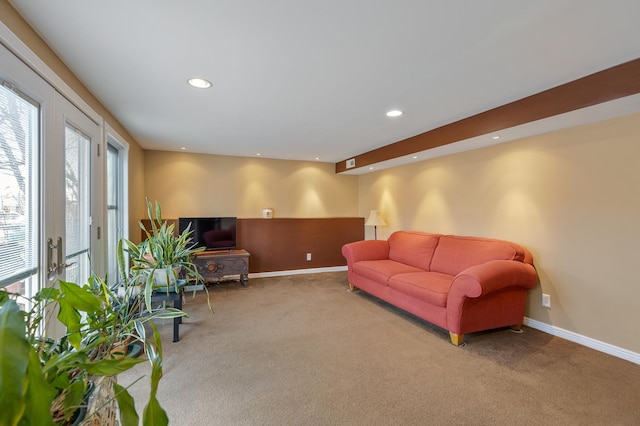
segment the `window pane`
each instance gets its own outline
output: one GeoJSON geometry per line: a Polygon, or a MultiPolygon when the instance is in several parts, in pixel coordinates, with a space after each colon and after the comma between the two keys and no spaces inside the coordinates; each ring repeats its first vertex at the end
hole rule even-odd
{"type": "Polygon", "coordinates": [[[119,281],[116,252],[117,242],[119,238],[121,227],[119,221],[119,170],[119,154],[117,149],[109,143],[107,151],[107,209],[108,252],[108,264],[107,275],[109,284],[113,284],[119,281]]]}
{"type": "Polygon", "coordinates": [[[66,264],[74,264],[66,269],[66,280],[83,284],[88,277],[90,269],[88,255],[90,247],[90,176],[89,172],[90,166],[90,139],[68,123],[65,130],[65,164],[66,196],[65,214],[66,228],[66,264]]]}
{"type": "Polygon", "coordinates": [[[108,145],[107,152],[107,203],[109,207],[117,208],[118,200],[118,150],[111,145],[108,145]]]}
{"type": "Polygon", "coordinates": [[[39,107],[13,90],[0,84],[0,287],[9,286],[8,290],[31,296],[31,287],[29,277],[37,273],[37,178],[34,154],[38,145],[39,129],[39,107]]]}

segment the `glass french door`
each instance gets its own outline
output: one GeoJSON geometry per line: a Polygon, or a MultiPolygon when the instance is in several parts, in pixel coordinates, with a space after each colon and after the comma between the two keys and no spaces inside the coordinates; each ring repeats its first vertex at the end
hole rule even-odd
{"type": "MultiPolygon", "coordinates": [[[[0,44],[0,207],[2,211],[0,221],[0,287],[14,294],[30,297],[46,283],[46,259],[43,249],[44,226],[42,222],[44,205],[43,192],[42,147],[44,140],[52,136],[54,120],[53,114],[54,90],[4,47],[0,44]]],[[[26,309],[30,308],[28,299],[18,297],[18,302],[26,309]]]]}
{"type": "MultiPolygon", "coordinates": [[[[42,287],[55,285],[57,280],[66,280],[83,284],[95,268],[100,274],[104,261],[100,238],[102,199],[100,186],[103,167],[99,157],[100,127],[56,91],[9,51],[0,44],[0,286],[11,292],[30,297],[42,287]]],[[[24,307],[28,308],[26,299],[21,299],[24,307]]]]}
{"type": "MultiPolygon", "coordinates": [[[[94,173],[98,167],[97,154],[100,133],[98,126],[63,97],[56,93],[56,139],[52,145],[53,151],[50,155],[55,156],[57,165],[64,168],[52,167],[56,169],[54,178],[59,180],[55,199],[51,201],[54,208],[52,214],[54,221],[47,243],[50,253],[55,251],[56,255],[54,262],[56,270],[50,276],[81,284],[86,282],[92,271],[91,258],[94,242],[93,234],[98,232],[99,226],[93,226],[94,206],[92,202],[94,173]]],[[[53,269],[52,261],[49,261],[49,271],[53,269]]]]}

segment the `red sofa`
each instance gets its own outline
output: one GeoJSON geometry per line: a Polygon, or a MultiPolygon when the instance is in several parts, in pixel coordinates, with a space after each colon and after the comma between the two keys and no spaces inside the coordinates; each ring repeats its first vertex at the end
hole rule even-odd
{"type": "Polygon", "coordinates": [[[343,245],[342,252],[347,261],[349,285],[352,291],[359,289],[449,331],[452,344],[460,346],[466,333],[509,326],[519,330],[523,322],[527,292],[537,284],[537,275],[533,266],[532,257],[528,250],[511,242],[484,238],[434,234],[408,231],[393,232],[388,240],[364,240],[343,245]]]}

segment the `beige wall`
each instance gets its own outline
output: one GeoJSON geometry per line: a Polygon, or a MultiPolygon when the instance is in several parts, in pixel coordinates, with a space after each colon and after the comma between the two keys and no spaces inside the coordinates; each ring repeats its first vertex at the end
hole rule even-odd
{"type": "Polygon", "coordinates": [[[157,200],[161,203],[164,217],[173,218],[184,216],[235,216],[243,218],[260,218],[263,208],[273,208],[275,217],[302,218],[343,217],[358,216],[358,180],[356,176],[335,175],[333,163],[279,160],[154,151],[145,151],[145,193],[151,201],[157,200]]]}
{"type": "Polygon", "coordinates": [[[636,352],[640,352],[640,310],[636,307],[640,296],[638,266],[640,262],[640,169],[637,163],[640,158],[640,114],[487,148],[431,160],[361,176],[359,181],[360,215],[366,215],[370,209],[380,209],[389,226],[378,229],[378,238],[385,238],[395,230],[406,229],[501,238],[521,243],[532,251],[541,284],[531,291],[526,315],[532,319],[636,352]],[[552,306],[549,310],[541,306],[542,291],[551,295],[552,306]]]}

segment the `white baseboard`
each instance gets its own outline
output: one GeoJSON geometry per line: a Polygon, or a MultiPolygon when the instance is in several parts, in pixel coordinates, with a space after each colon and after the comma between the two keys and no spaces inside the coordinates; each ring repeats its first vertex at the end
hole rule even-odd
{"type": "Polygon", "coordinates": [[[524,324],[530,327],[558,337],[574,342],[593,349],[631,362],[640,365],[640,354],[626,349],[622,348],[594,339],[554,326],[535,320],[525,317],[524,320],[524,324]]]}
{"type": "MultiPolygon", "coordinates": [[[[248,279],[255,278],[262,278],[286,276],[294,275],[309,274],[321,273],[328,272],[334,272],[347,271],[347,266],[337,266],[333,267],[315,268],[293,270],[277,271],[257,273],[252,273],[248,274],[248,279]]],[[[204,288],[203,284],[199,284],[195,285],[188,285],[184,287],[186,292],[193,291],[203,290],[204,288]]]]}
{"type": "Polygon", "coordinates": [[[317,273],[332,272],[347,271],[347,265],[341,266],[318,268],[300,269],[296,270],[278,271],[255,273],[250,273],[248,278],[259,278],[274,277],[294,275],[309,274],[317,273]]]}

